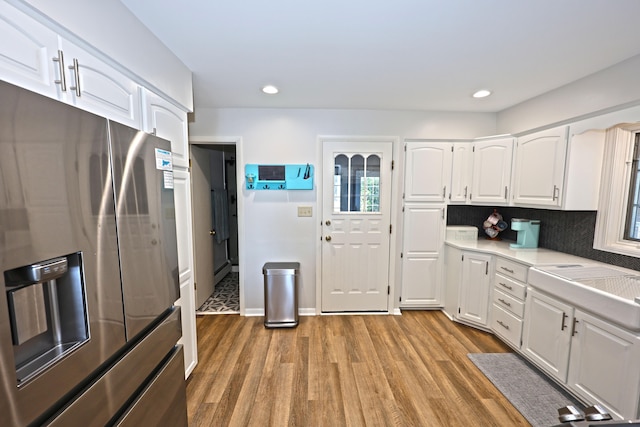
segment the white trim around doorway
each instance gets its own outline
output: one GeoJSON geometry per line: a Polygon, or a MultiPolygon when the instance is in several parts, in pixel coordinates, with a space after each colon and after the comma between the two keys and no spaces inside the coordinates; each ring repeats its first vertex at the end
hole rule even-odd
{"type": "MultiPolygon", "coordinates": [[[[244,224],[244,197],[237,197],[238,209],[238,221],[239,271],[239,288],[240,310],[240,316],[247,316],[245,302],[245,288],[244,284],[245,272],[245,249],[244,224]]],[[[189,144],[210,145],[235,145],[236,149],[236,165],[243,165],[242,137],[236,136],[194,136],[189,138],[189,144]]],[[[236,170],[236,179],[239,187],[244,181],[243,169],[238,167],[236,170]]]]}

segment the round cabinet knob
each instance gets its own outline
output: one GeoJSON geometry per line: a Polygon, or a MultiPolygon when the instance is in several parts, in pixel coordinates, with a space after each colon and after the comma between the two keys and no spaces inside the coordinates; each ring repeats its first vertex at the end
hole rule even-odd
{"type": "Polygon", "coordinates": [[[214,236],[216,233],[216,231],[214,230],[210,230],[209,234],[212,236],[214,236]]]}
{"type": "Polygon", "coordinates": [[[331,236],[326,236],[325,239],[327,242],[331,241],[331,236]]]}
{"type": "Polygon", "coordinates": [[[328,226],[332,225],[331,224],[331,221],[330,220],[326,220],[325,224],[328,226]]]}

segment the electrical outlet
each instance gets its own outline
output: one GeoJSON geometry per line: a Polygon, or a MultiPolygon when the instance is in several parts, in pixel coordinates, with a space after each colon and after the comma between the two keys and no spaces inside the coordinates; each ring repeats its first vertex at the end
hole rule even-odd
{"type": "Polygon", "coordinates": [[[311,217],[312,215],[312,207],[310,206],[298,206],[298,217],[311,217]]]}

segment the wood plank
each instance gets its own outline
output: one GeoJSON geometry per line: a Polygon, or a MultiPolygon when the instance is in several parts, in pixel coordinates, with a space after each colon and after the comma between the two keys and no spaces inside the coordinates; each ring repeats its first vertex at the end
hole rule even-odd
{"type": "Polygon", "coordinates": [[[510,352],[510,348],[492,335],[451,321],[439,311],[405,311],[402,316],[326,316],[304,317],[297,328],[265,329],[260,317],[220,316],[205,316],[197,318],[200,361],[187,383],[189,425],[276,426],[457,426],[462,425],[529,426],[527,422],[466,356],[471,352],[510,352]]]}

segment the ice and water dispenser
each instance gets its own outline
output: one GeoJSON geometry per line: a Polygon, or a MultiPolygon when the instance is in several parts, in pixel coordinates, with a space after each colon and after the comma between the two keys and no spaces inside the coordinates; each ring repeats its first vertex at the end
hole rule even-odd
{"type": "Polygon", "coordinates": [[[81,253],[74,253],[5,271],[4,274],[18,386],[23,384],[43,370],[85,342],[89,339],[89,328],[87,316],[85,291],[83,280],[81,253]]]}

